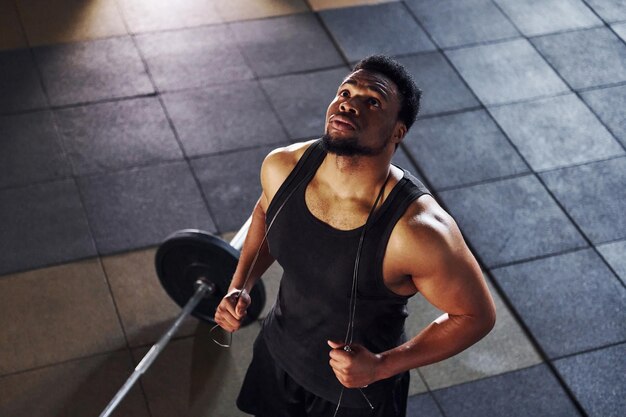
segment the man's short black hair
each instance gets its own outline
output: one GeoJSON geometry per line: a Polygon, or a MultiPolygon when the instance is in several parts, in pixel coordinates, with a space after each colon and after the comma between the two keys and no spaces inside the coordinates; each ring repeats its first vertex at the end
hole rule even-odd
{"type": "Polygon", "coordinates": [[[400,110],[398,115],[398,119],[405,123],[408,131],[414,122],[419,111],[420,104],[420,100],[422,92],[416,85],[411,75],[400,63],[385,55],[373,55],[360,60],[354,67],[352,71],[363,70],[375,72],[381,74],[390,80],[395,83],[400,94],[400,110]]]}

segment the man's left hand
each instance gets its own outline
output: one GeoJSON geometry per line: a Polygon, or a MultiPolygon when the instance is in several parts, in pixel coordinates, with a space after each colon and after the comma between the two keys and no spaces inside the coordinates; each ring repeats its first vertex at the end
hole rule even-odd
{"type": "Polygon", "coordinates": [[[337,378],[341,384],[348,388],[362,388],[378,380],[377,375],[382,360],[380,355],[374,354],[359,344],[352,344],[349,351],[344,350],[344,343],[332,341],[326,341],[332,349],[329,354],[330,358],[330,364],[337,378]]]}

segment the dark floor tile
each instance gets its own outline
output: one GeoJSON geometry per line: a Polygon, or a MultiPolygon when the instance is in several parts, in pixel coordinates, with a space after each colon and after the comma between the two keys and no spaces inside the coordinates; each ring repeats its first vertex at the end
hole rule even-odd
{"type": "Polygon", "coordinates": [[[531,166],[536,171],[553,169],[625,154],[624,149],[605,128],[577,96],[569,94],[562,96],[488,109],[495,119],[531,166]]]}
{"type": "Polygon", "coordinates": [[[201,229],[213,232],[215,228],[191,172],[185,162],[178,162],[110,174],[80,178],[79,185],[84,198],[87,212],[99,253],[109,254],[157,244],[174,231],[187,228],[201,229]]]}
{"type": "Polygon", "coordinates": [[[443,200],[484,263],[489,267],[497,265],[585,246],[585,241],[538,180],[532,176],[525,176],[438,193],[439,197],[443,200]]]}
{"type": "Polygon", "coordinates": [[[341,68],[331,70],[302,74],[285,76],[261,80],[261,85],[268,95],[272,104],[283,124],[287,129],[290,139],[296,139],[318,137],[324,134],[325,117],[328,106],[337,93],[338,88],[342,81],[349,73],[348,68],[341,68]]]}
{"type": "Polygon", "coordinates": [[[491,270],[494,276],[521,317],[548,357],[555,358],[618,342],[626,341],[626,323],[623,319],[623,312],[626,308],[626,290],[596,253],[591,249],[584,250],[491,270]]]}
{"type": "Polygon", "coordinates": [[[193,160],[191,164],[200,182],[212,213],[215,217],[219,233],[238,231],[251,214],[256,203],[261,194],[259,175],[262,162],[266,155],[279,145],[271,147],[264,147],[216,156],[211,156],[193,160]]]}
{"type": "Polygon", "coordinates": [[[583,99],[599,117],[600,119],[622,144],[626,147],[626,112],[623,111],[626,104],[626,86],[615,87],[588,91],[581,93],[583,99]]]}
{"type": "Polygon", "coordinates": [[[253,78],[253,74],[238,49],[232,32],[227,25],[216,25],[182,30],[145,34],[136,36],[137,43],[146,61],[157,88],[161,91],[195,87],[239,81],[253,78]]]}
{"type": "Polygon", "coordinates": [[[474,92],[485,105],[501,104],[513,101],[530,99],[565,92],[569,90],[557,75],[526,40],[522,39],[449,51],[446,54],[474,92]]]}
{"type": "Polygon", "coordinates": [[[52,105],[60,105],[152,93],[154,90],[138,53],[132,40],[127,37],[105,39],[33,48],[41,73],[52,105]]]}
{"type": "Polygon", "coordinates": [[[443,48],[459,46],[488,41],[497,40],[517,36],[520,34],[509,21],[490,0],[466,0],[461,2],[453,0],[406,0],[407,4],[438,45],[443,48]]]}
{"type": "Polygon", "coordinates": [[[626,255],[626,240],[609,243],[597,246],[597,249],[605,260],[606,260],[613,269],[624,284],[626,285],[626,255]]]}
{"type": "Polygon", "coordinates": [[[626,21],[626,3],[622,0],[586,0],[586,2],[590,7],[594,9],[596,13],[602,17],[605,21],[609,22],[626,21]]]}
{"type": "Polygon", "coordinates": [[[407,411],[407,417],[444,417],[441,413],[434,400],[431,393],[425,393],[418,395],[412,396],[408,398],[407,411]]]}
{"type": "Polygon", "coordinates": [[[590,417],[621,417],[626,415],[626,385],[623,378],[626,374],[626,344],[615,346],[555,361],[556,368],[590,417]]]}
{"type": "Polygon", "coordinates": [[[60,144],[50,112],[36,112],[21,115],[0,117],[0,187],[19,185],[26,185],[33,182],[61,178],[71,175],[70,165],[66,159],[60,144]]]}
{"type": "Polygon", "coordinates": [[[41,81],[32,58],[30,50],[25,49],[0,52],[0,112],[5,112],[16,111],[34,108],[42,108],[48,105],[42,88],[41,81]]]}
{"type": "MultiPolygon", "coordinates": [[[[61,417],[96,416],[100,414],[133,370],[132,363],[127,350],[78,360],[14,375],[0,379],[0,415],[15,417],[61,417]]],[[[111,416],[138,417],[148,417],[149,413],[139,385],[135,385],[111,416]]]]}
{"type": "Polygon", "coordinates": [[[584,232],[594,244],[626,238],[626,185],[626,157],[548,172],[540,175],[549,188],[584,232]]]}
{"type": "Polygon", "coordinates": [[[240,22],[231,24],[231,28],[252,70],[260,77],[277,75],[300,71],[337,66],[344,62],[314,14],[306,13],[274,18],[240,22]]]}
{"type": "Polygon", "coordinates": [[[586,88],[620,82],[626,80],[626,45],[607,28],[595,28],[586,30],[571,32],[539,37],[531,40],[541,53],[554,67],[570,86],[574,89],[586,88]]]}
{"type": "Polygon", "coordinates": [[[580,415],[554,376],[546,365],[538,365],[533,367],[440,390],[434,391],[434,395],[447,417],[474,417],[496,416],[519,417],[537,416],[548,417],[571,417],[580,415]]]}
{"type": "Polygon", "coordinates": [[[65,180],[0,191],[0,262],[0,275],[11,272],[92,256],[96,254],[83,208],[75,185],[72,180],[65,180]]]}
{"type": "Polygon", "coordinates": [[[553,0],[549,1],[541,0],[528,0],[524,1],[514,0],[495,0],[524,35],[531,36],[561,31],[602,25],[602,23],[582,1],[578,0],[553,0]]]}
{"type": "Polygon", "coordinates": [[[481,110],[434,118],[419,120],[404,140],[404,144],[436,189],[462,185],[529,171],[525,164],[503,134],[484,110],[481,110]]]}
{"type": "Polygon", "coordinates": [[[424,51],[435,50],[434,46],[426,34],[413,19],[402,2],[392,2],[376,5],[326,10],[319,12],[322,19],[348,60],[353,62],[372,54],[400,55],[424,51]]]}
{"type": "Polygon", "coordinates": [[[404,65],[413,77],[417,85],[423,92],[420,103],[420,115],[426,115],[478,106],[480,104],[455,71],[439,52],[399,58],[398,61],[404,65]]]}
{"type": "Polygon", "coordinates": [[[57,122],[75,173],[81,175],[111,171],[165,160],[182,159],[182,154],[159,101],[155,98],[143,98],[64,109],[56,112],[57,122]]]}
{"type": "Polygon", "coordinates": [[[163,95],[165,105],[177,131],[187,156],[196,156],[264,144],[276,143],[286,140],[286,135],[257,81],[247,81],[233,85],[212,87],[199,90],[190,90],[163,95]]]}

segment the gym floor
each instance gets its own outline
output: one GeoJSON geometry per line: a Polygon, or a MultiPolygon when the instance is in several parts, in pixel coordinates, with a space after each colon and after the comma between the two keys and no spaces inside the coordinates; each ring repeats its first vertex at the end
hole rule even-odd
{"type": "MultiPolygon", "coordinates": [[[[422,112],[394,160],[421,177],[459,224],[493,289],[498,309],[498,325],[484,340],[454,358],[413,371],[409,412],[411,417],[504,416],[626,416],[626,74],[626,3],[614,0],[410,0],[400,1],[316,0],[0,0],[0,415],[15,417],[97,416],[179,310],[159,286],[152,263],[156,245],[170,233],[181,228],[199,228],[228,237],[245,222],[259,194],[258,169],[270,149],[321,135],[325,109],[350,64],[371,52],[394,55],[409,68],[424,91],[422,112]]],[[[259,322],[236,333],[232,349],[217,348],[207,336],[208,326],[191,318],[113,415],[138,417],[240,416],[233,403],[248,362],[259,322]]],[[[411,301],[408,334],[414,334],[440,314],[417,295],[411,301]]],[[[276,265],[264,277],[271,305],[281,273],[276,265]]]]}

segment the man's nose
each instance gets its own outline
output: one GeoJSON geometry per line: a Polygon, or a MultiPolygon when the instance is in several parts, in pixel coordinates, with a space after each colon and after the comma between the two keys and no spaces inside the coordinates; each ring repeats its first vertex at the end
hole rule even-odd
{"type": "Polygon", "coordinates": [[[358,108],[354,105],[350,99],[349,99],[340,103],[339,109],[343,112],[347,112],[351,113],[359,115],[358,114],[358,108]]]}

